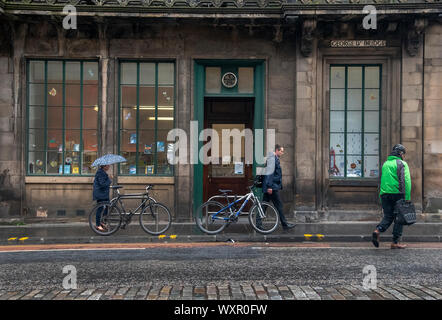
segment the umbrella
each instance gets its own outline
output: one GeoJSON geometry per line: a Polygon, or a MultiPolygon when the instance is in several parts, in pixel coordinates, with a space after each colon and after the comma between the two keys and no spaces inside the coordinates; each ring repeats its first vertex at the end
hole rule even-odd
{"type": "Polygon", "coordinates": [[[97,159],[93,162],[92,167],[96,167],[104,165],[109,165],[122,162],[126,162],[127,160],[123,157],[119,155],[111,154],[107,154],[97,159]]]}

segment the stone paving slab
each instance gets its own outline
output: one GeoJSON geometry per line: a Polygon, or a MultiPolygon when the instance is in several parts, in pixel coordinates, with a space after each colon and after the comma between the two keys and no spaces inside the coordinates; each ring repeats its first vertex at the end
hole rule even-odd
{"type": "Polygon", "coordinates": [[[208,284],[204,286],[198,286],[174,284],[159,285],[155,284],[145,286],[112,288],[87,288],[67,290],[60,288],[30,289],[19,291],[12,291],[0,290],[0,300],[442,300],[442,287],[436,286],[406,285],[380,285],[375,289],[366,289],[359,285],[316,286],[302,285],[258,283],[241,284],[237,283],[228,284],[208,284]]]}

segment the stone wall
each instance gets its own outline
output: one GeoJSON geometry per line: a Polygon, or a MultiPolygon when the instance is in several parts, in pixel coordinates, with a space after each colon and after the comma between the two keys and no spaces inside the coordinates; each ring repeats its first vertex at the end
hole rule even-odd
{"type": "MultiPolygon", "coordinates": [[[[0,218],[21,215],[21,207],[29,209],[28,216],[34,216],[39,208],[55,217],[64,205],[68,217],[80,215],[91,206],[91,176],[62,182],[48,178],[27,177],[25,183],[23,155],[25,140],[24,131],[26,102],[23,90],[25,83],[25,57],[60,58],[94,58],[100,61],[100,75],[101,127],[102,153],[117,152],[118,112],[118,59],[175,59],[177,71],[175,125],[190,132],[190,121],[194,119],[194,59],[262,59],[266,61],[265,82],[266,87],[265,106],[265,128],[276,129],[276,142],[284,146],[286,151],[281,160],[284,187],[282,193],[286,214],[298,211],[315,212],[328,200],[322,191],[323,175],[320,160],[323,146],[321,89],[321,52],[318,48],[318,39],[313,39],[311,54],[304,55],[301,51],[301,36],[295,37],[293,28],[280,28],[270,24],[246,25],[212,21],[199,25],[192,21],[184,22],[171,21],[160,23],[131,22],[119,20],[107,25],[101,19],[79,26],[78,31],[64,31],[60,24],[43,19],[28,23],[0,23],[0,218]]],[[[402,58],[394,57],[403,68],[400,83],[402,95],[397,107],[401,106],[401,128],[386,137],[391,145],[402,142],[408,149],[406,160],[410,166],[413,184],[412,196],[419,209],[435,212],[442,207],[442,143],[441,139],[442,29],[441,24],[430,24],[421,38],[424,45],[419,47],[415,56],[410,56],[404,43],[402,49],[402,58]]],[[[190,220],[193,197],[193,165],[178,165],[173,178],[124,177],[120,182],[129,190],[142,192],[142,186],[153,181],[159,185],[157,200],[166,203],[173,211],[176,220],[190,220]]],[[[350,210],[360,198],[348,187],[349,197],[339,201],[350,210]]],[[[356,48],[352,57],[358,57],[356,48]]],[[[372,185],[373,195],[377,194],[372,185]]]]}
{"type": "MultiPolygon", "coordinates": [[[[20,58],[36,56],[46,58],[98,58],[100,65],[100,75],[101,89],[99,95],[101,106],[101,153],[117,152],[118,108],[118,67],[119,59],[175,59],[177,72],[175,122],[177,127],[190,132],[190,121],[194,119],[194,81],[192,77],[194,69],[194,59],[262,59],[266,61],[265,83],[267,88],[267,96],[265,97],[266,127],[276,129],[276,142],[282,144],[286,150],[286,155],[282,159],[284,188],[281,196],[288,212],[293,206],[293,162],[295,149],[293,120],[295,107],[295,78],[296,56],[295,41],[280,28],[277,29],[270,25],[256,25],[252,27],[231,24],[209,23],[202,28],[193,22],[143,23],[138,22],[133,24],[126,21],[108,24],[98,21],[79,26],[78,31],[68,31],[61,29],[61,25],[44,19],[33,22],[39,25],[38,30],[33,23],[26,24],[24,37],[19,41],[14,41],[14,47],[25,49],[20,58]]],[[[71,177],[69,183],[61,182],[65,177],[59,177],[51,182],[49,178],[27,177],[24,207],[29,208],[29,216],[35,216],[38,208],[52,218],[64,213],[68,218],[80,215],[92,205],[90,182],[83,181],[85,177],[71,177]],[[64,204],[66,212],[61,211],[64,204]]],[[[167,203],[174,212],[175,220],[186,220],[191,218],[193,178],[193,165],[178,165],[175,171],[175,178],[154,179],[159,185],[158,201],[167,203]]],[[[142,185],[153,182],[152,178],[126,177],[117,180],[128,189],[142,191],[142,185]]],[[[21,70],[21,83],[25,84],[25,70],[21,70]]],[[[15,150],[24,146],[25,140],[16,145],[15,150]]],[[[21,102],[20,109],[24,112],[26,104],[21,102]]],[[[10,100],[8,106],[12,108],[10,100]]]]}
{"type": "Polygon", "coordinates": [[[426,212],[439,212],[442,208],[442,24],[438,23],[429,26],[425,34],[425,45],[424,49],[425,53],[424,68],[424,92],[423,121],[424,125],[423,136],[424,151],[423,158],[423,186],[424,208],[426,212]]]}
{"type": "Polygon", "coordinates": [[[397,143],[402,143],[405,147],[407,151],[405,160],[409,165],[412,183],[411,199],[415,203],[417,210],[422,210],[422,120],[423,98],[423,46],[419,46],[416,56],[410,56],[406,49],[406,44],[404,43],[402,58],[402,102],[401,125],[401,141],[393,142],[390,148],[397,143]]]}
{"type": "Polygon", "coordinates": [[[8,218],[12,216],[20,215],[20,206],[21,190],[20,177],[21,173],[20,150],[20,141],[21,133],[20,120],[20,115],[15,107],[15,103],[14,99],[16,90],[14,86],[14,68],[20,66],[20,63],[14,64],[14,60],[12,56],[11,37],[12,35],[10,25],[5,21],[0,20],[0,119],[0,218],[8,218]]]}

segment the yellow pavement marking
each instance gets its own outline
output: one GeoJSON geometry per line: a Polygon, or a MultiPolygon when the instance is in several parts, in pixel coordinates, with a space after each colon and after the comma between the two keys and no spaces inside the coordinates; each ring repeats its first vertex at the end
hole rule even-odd
{"type": "Polygon", "coordinates": [[[325,236],[321,234],[316,234],[317,238],[320,240],[322,240],[325,236]]]}
{"type": "Polygon", "coordinates": [[[176,239],[177,237],[177,235],[171,235],[170,238],[172,239],[176,239]]]}
{"type": "Polygon", "coordinates": [[[29,239],[29,237],[23,237],[19,239],[19,241],[23,241],[29,239]]]}
{"type": "Polygon", "coordinates": [[[304,234],[304,237],[309,239],[310,238],[314,235],[310,234],[304,234]]]}
{"type": "Polygon", "coordinates": [[[166,237],[166,235],[159,235],[159,239],[162,239],[166,237]]]}
{"type": "Polygon", "coordinates": [[[8,241],[16,240],[18,238],[16,237],[12,237],[14,238],[9,238],[8,241]]]}

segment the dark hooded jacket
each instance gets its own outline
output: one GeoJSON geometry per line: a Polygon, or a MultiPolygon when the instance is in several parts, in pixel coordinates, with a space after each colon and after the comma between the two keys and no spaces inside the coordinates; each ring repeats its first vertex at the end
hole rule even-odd
{"type": "Polygon", "coordinates": [[[99,168],[96,173],[95,176],[93,187],[93,200],[108,200],[109,198],[109,194],[110,186],[112,182],[111,180],[105,171],[101,168],[99,168]]]}

